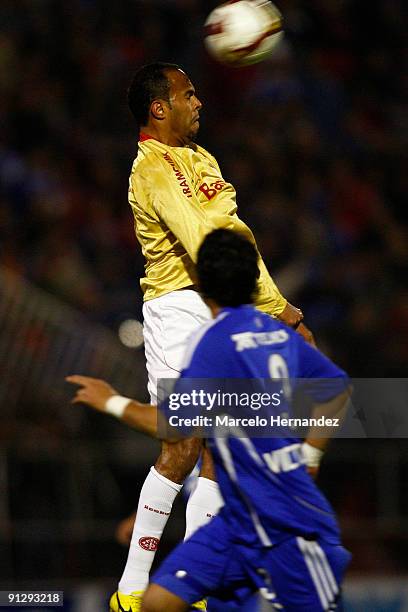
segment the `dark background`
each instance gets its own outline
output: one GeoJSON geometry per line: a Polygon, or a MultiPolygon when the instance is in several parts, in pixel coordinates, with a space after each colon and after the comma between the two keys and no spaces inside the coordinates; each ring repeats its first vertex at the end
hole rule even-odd
{"type": "MultiPolygon", "coordinates": [[[[179,63],[188,72],[204,105],[199,142],[216,155],[225,178],[236,186],[240,216],[254,230],[261,253],[283,294],[303,311],[320,347],[353,377],[405,377],[408,360],[408,269],[407,158],[407,55],[403,0],[283,0],[277,3],[285,18],[286,38],[268,62],[236,71],[216,64],[204,53],[201,25],[214,2],[195,0],[132,1],[78,0],[0,0],[0,304],[0,397],[2,409],[0,468],[0,559],[3,587],[35,581],[67,583],[85,579],[112,581],[120,575],[125,553],[114,541],[114,524],[135,506],[139,487],[154,456],[153,444],[114,422],[80,408],[69,408],[69,391],[62,377],[74,371],[106,377],[124,393],[144,394],[145,377],[142,350],[124,349],[115,337],[119,324],[127,318],[141,319],[141,295],[138,282],[144,268],[127,199],[128,176],[139,136],[126,105],[126,89],[137,66],[157,59],[179,63]]],[[[339,514],[346,540],[355,555],[350,573],[396,575],[407,570],[406,537],[408,452],[405,441],[335,441],[322,470],[321,483],[339,514]]],[[[168,547],[183,533],[180,519],[167,532],[168,547]]]]}

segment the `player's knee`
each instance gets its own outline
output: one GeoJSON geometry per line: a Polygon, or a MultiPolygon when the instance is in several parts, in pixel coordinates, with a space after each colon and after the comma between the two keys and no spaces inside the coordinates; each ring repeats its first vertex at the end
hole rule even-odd
{"type": "Polygon", "coordinates": [[[141,612],[163,612],[164,609],[167,612],[182,612],[188,609],[188,606],[177,596],[158,585],[154,584],[150,584],[143,596],[141,610],[141,612]]]}
{"type": "Polygon", "coordinates": [[[157,596],[154,592],[154,586],[153,589],[153,593],[151,587],[148,587],[143,596],[141,608],[141,612],[160,612],[160,610],[162,605],[157,596]]]}
{"type": "Polygon", "coordinates": [[[212,480],[216,480],[216,476],[215,469],[211,454],[208,448],[203,448],[202,457],[202,462],[200,472],[200,476],[212,480]]]}
{"type": "Polygon", "coordinates": [[[187,438],[174,443],[163,442],[161,452],[155,466],[156,470],[161,474],[174,482],[182,483],[192,470],[200,455],[202,444],[201,440],[194,438],[187,438]]]}
{"type": "Polygon", "coordinates": [[[181,458],[185,460],[186,467],[188,467],[188,474],[197,462],[202,450],[202,440],[195,438],[188,438],[179,442],[180,446],[179,452],[181,456],[181,458]]]}

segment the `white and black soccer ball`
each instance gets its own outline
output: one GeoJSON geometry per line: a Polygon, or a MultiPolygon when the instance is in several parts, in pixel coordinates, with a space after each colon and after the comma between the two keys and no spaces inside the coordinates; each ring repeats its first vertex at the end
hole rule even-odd
{"type": "Polygon", "coordinates": [[[234,0],[220,5],[213,10],[207,18],[204,26],[205,44],[208,51],[215,59],[225,64],[236,66],[242,66],[257,63],[267,58],[283,36],[282,21],[282,14],[270,0],[234,0]]]}

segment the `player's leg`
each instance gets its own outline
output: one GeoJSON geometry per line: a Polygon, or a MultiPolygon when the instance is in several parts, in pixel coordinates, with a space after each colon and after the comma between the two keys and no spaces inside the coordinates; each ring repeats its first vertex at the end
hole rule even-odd
{"type": "Polygon", "coordinates": [[[325,612],[332,611],[341,612],[341,583],[351,555],[340,545],[334,546],[306,540],[298,537],[288,539],[268,550],[256,551],[246,548],[240,547],[241,554],[248,560],[247,570],[262,596],[271,604],[280,605],[289,612],[325,612]]]}
{"type": "Polygon", "coordinates": [[[186,530],[185,539],[189,538],[194,532],[198,528],[205,524],[218,513],[223,504],[223,502],[216,479],[214,467],[210,452],[208,448],[204,447],[202,453],[202,461],[201,468],[196,487],[192,492],[188,500],[186,508],[186,530]]]}
{"type": "Polygon", "coordinates": [[[141,609],[142,612],[162,612],[164,609],[167,612],[185,612],[190,608],[189,604],[179,597],[166,589],[156,584],[152,584],[148,588],[143,598],[141,609]]]}
{"type": "MultiPolygon", "coordinates": [[[[242,592],[248,598],[248,578],[241,560],[236,554],[228,522],[221,515],[216,517],[199,529],[187,540],[180,544],[176,548],[165,560],[151,579],[151,583],[144,594],[142,610],[153,612],[167,610],[167,603],[174,605],[174,610],[188,610],[194,601],[201,600],[205,596],[222,596],[226,611],[230,609],[227,605],[229,598],[234,599],[234,594],[242,592]],[[170,603],[168,593],[173,594],[177,599],[173,598],[170,603]]],[[[241,610],[238,604],[233,610],[241,610]]]]}
{"type": "Polygon", "coordinates": [[[308,576],[313,585],[312,589],[321,606],[321,610],[327,610],[339,612],[342,610],[341,591],[341,586],[346,569],[351,559],[351,555],[345,548],[340,545],[331,545],[324,542],[311,541],[300,538],[296,538],[296,543],[306,567],[308,576]]]}
{"type": "Polygon", "coordinates": [[[196,439],[188,439],[173,443],[163,443],[162,451],[156,464],[152,467],[140,493],[138,507],[130,544],[128,556],[124,571],[120,580],[118,592],[114,593],[110,602],[110,608],[112,612],[120,612],[124,610],[135,612],[140,610],[142,595],[149,581],[149,574],[160,539],[170,514],[174,500],[181,487],[184,479],[196,462],[201,450],[201,441],[196,439]]]}
{"type": "MultiPolygon", "coordinates": [[[[181,488],[183,480],[193,468],[196,461],[196,443],[184,440],[175,445],[164,445],[158,461],[150,471],[142,488],[127,562],[119,586],[119,591],[127,596],[136,593],[135,600],[147,586],[149,573],[160,538],[168,519],[174,499],[181,488]]],[[[195,291],[178,291],[147,302],[144,307],[144,331],[146,358],[149,378],[148,386],[152,403],[157,402],[157,379],[178,377],[188,337],[196,329],[210,318],[209,310],[195,291]]]]}
{"type": "MultiPolygon", "coordinates": [[[[145,345],[150,385],[154,389],[159,378],[178,377],[181,370],[183,361],[190,336],[202,325],[211,319],[210,311],[196,291],[187,290],[173,292],[162,297],[147,303],[144,310],[145,318],[145,345]]],[[[217,513],[223,502],[213,474],[206,474],[206,468],[202,466],[200,475],[189,499],[186,515],[186,533],[185,537],[189,537],[197,528],[204,524],[217,513]]],[[[169,468],[162,462],[159,470],[169,468]]],[[[190,472],[195,467],[191,465],[190,472]]],[[[177,460],[173,456],[172,461],[177,460]]]]}
{"type": "Polygon", "coordinates": [[[181,489],[183,481],[198,459],[201,448],[201,441],[192,438],[173,443],[163,442],[161,453],[155,465],[150,471],[141,490],[129,551],[127,562],[119,584],[119,591],[124,594],[136,593],[145,589],[148,583],[150,570],[162,534],[170,514],[175,497],[181,489]]]}

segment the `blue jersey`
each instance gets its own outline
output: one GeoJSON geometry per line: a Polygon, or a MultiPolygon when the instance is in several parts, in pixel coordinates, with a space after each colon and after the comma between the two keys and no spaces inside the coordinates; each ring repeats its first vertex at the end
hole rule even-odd
{"type": "MultiPolygon", "coordinates": [[[[294,535],[310,539],[321,539],[334,545],[340,542],[339,529],[331,506],[307,473],[299,439],[294,437],[276,438],[253,438],[243,435],[235,436],[231,430],[226,437],[210,437],[209,441],[214,459],[218,482],[225,504],[221,512],[232,527],[238,541],[253,546],[272,546],[294,535]]],[[[274,375],[273,368],[281,372],[281,377],[292,379],[306,378],[347,379],[346,374],[317,350],[306,343],[300,335],[278,321],[248,305],[235,308],[224,308],[213,321],[207,324],[192,337],[190,347],[187,352],[181,378],[215,378],[266,379],[274,375]]]]}

